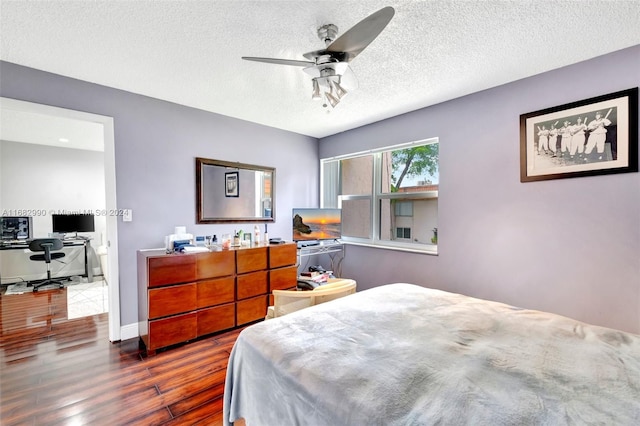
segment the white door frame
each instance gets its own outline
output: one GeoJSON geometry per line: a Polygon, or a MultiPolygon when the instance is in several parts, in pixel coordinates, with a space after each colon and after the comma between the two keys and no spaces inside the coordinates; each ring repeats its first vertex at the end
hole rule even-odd
{"type": "MultiPolygon", "coordinates": [[[[62,108],[2,97],[0,97],[0,109],[8,109],[54,116],[97,123],[102,125],[104,141],[104,161],[105,183],[105,206],[107,211],[116,211],[117,207],[116,192],[114,121],[112,117],[105,116],[62,108]]],[[[116,215],[106,215],[106,221],[108,273],[109,279],[108,287],[109,319],[109,340],[113,342],[121,340],[119,271],[118,264],[118,246],[117,229],[118,223],[116,215]]]]}

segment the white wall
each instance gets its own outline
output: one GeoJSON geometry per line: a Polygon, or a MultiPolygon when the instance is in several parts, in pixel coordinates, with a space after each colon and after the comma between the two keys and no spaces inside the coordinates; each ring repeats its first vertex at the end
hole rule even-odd
{"type": "MultiPolygon", "coordinates": [[[[82,211],[91,210],[96,212],[105,208],[104,154],[100,152],[5,141],[0,142],[0,212],[16,215],[15,210],[31,210],[33,238],[46,237],[52,232],[51,211],[82,211]]],[[[43,278],[41,268],[32,264],[22,251],[11,250],[2,252],[1,263],[2,283],[43,278]]],[[[84,250],[65,248],[66,257],[63,263],[52,264],[52,276],[84,274],[84,250]]],[[[101,272],[95,250],[101,243],[106,227],[105,216],[95,216],[95,232],[80,234],[91,238],[91,248],[88,254],[91,258],[94,275],[101,272]]]]}
{"type": "Polygon", "coordinates": [[[438,136],[440,144],[440,171],[438,227],[438,257],[363,247],[349,246],[343,265],[343,275],[357,280],[359,290],[391,282],[408,282],[560,314],[591,323],[640,333],[640,173],[633,173],[520,183],[520,149],[519,116],[526,113],[640,86],[640,45],[631,48],[406,114],[320,140],[320,157],[324,158],[438,136]]]}
{"type": "MultiPolygon", "coordinates": [[[[95,151],[59,148],[50,146],[4,141],[0,141],[0,192],[2,196],[0,203],[0,211],[25,210],[33,210],[37,211],[33,218],[33,238],[46,237],[52,232],[51,211],[82,211],[89,210],[96,212],[105,208],[104,153],[95,151]]],[[[95,232],[82,234],[93,238],[92,245],[97,246],[101,244],[101,236],[106,228],[105,216],[95,216],[95,232]]]]}

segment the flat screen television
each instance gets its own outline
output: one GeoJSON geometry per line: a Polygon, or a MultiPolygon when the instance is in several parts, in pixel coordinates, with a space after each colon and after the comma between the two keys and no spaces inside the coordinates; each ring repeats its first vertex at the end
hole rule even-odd
{"type": "Polygon", "coordinates": [[[61,214],[52,214],[52,229],[54,233],[59,233],[64,234],[68,233],[89,232],[95,232],[94,215],[90,214],[71,214],[67,215],[61,214]]]}
{"type": "Polygon", "coordinates": [[[337,240],[341,238],[341,209],[331,208],[295,208],[292,210],[293,224],[293,241],[337,240]]]}

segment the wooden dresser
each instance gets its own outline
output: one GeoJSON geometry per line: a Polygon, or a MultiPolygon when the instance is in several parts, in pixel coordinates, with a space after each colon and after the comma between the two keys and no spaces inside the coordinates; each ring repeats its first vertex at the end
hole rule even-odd
{"type": "Polygon", "coordinates": [[[156,349],[191,340],[198,337],[240,326],[263,319],[266,313],[271,290],[295,287],[297,274],[296,261],[296,245],[292,243],[209,252],[186,254],[165,254],[164,250],[138,250],[138,312],[140,336],[149,354],[154,354],[156,349]]]}

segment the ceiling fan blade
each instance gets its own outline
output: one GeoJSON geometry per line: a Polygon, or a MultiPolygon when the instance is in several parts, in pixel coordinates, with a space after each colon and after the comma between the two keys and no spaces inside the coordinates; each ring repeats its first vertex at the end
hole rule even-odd
{"type": "Polygon", "coordinates": [[[396,12],[392,7],[388,6],[376,12],[364,19],[354,26],[324,49],[328,52],[345,52],[347,57],[343,60],[349,61],[353,59],[369,45],[384,29],[393,17],[396,12]]]}
{"type": "Polygon", "coordinates": [[[242,59],[252,61],[268,63],[276,64],[281,65],[287,65],[294,66],[307,67],[315,64],[314,62],[306,61],[295,60],[283,59],[270,58],[254,57],[242,57],[242,59]]]}

